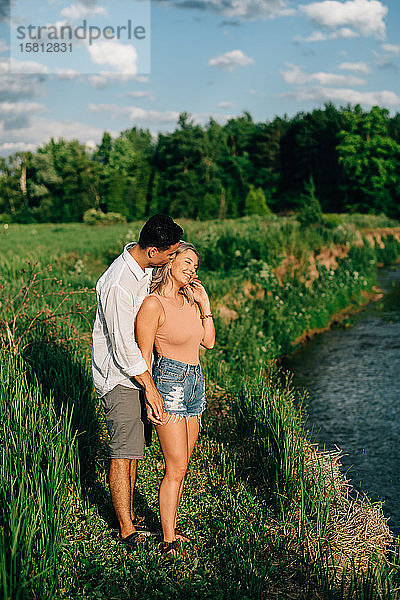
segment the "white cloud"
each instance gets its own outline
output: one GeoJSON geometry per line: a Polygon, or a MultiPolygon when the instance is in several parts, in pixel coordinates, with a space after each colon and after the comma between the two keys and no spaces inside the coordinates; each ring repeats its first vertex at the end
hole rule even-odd
{"type": "Polygon", "coordinates": [[[318,82],[321,86],[329,85],[338,86],[347,85],[351,86],[358,85],[362,85],[367,82],[363,79],[350,75],[345,75],[330,73],[320,72],[308,74],[300,67],[293,64],[287,64],[288,69],[286,71],[282,71],[282,76],[286,83],[297,85],[303,85],[309,83],[318,82]]]}
{"type": "Polygon", "coordinates": [[[400,97],[394,92],[386,90],[371,92],[361,92],[353,89],[321,87],[317,86],[312,88],[299,88],[292,92],[282,94],[282,97],[286,97],[301,102],[307,101],[330,102],[337,102],[345,104],[360,104],[366,106],[374,106],[376,105],[388,107],[400,107],[400,97]]]}
{"type": "Polygon", "coordinates": [[[135,106],[120,106],[113,104],[99,104],[89,103],[88,108],[89,112],[108,112],[112,118],[124,117],[130,120],[138,120],[153,123],[159,123],[176,122],[179,116],[179,112],[175,111],[159,111],[147,109],[135,106]]]}
{"type": "Polygon", "coordinates": [[[400,45],[388,44],[382,44],[382,48],[387,54],[391,54],[392,56],[396,56],[400,54],[400,45]]]}
{"type": "Polygon", "coordinates": [[[104,89],[109,85],[111,84],[114,79],[108,75],[106,74],[97,74],[93,75],[88,76],[88,82],[91,87],[97,89],[104,89]]]}
{"type": "Polygon", "coordinates": [[[371,70],[367,64],[363,62],[344,62],[340,64],[338,68],[341,70],[346,70],[353,71],[359,73],[368,74],[372,71],[371,70]]]}
{"type": "Polygon", "coordinates": [[[46,110],[45,105],[38,103],[24,103],[20,102],[14,103],[5,101],[0,103],[0,113],[2,117],[5,115],[12,115],[10,116],[18,115],[46,110]]]}
{"type": "Polygon", "coordinates": [[[279,16],[287,16],[294,15],[296,11],[288,7],[288,2],[285,0],[175,0],[172,2],[169,0],[157,0],[164,5],[169,3],[176,7],[186,9],[195,9],[214,13],[231,19],[246,20],[250,20],[272,18],[279,16]]]}
{"type": "Polygon", "coordinates": [[[3,74],[1,78],[0,97],[0,101],[17,101],[23,99],[31,99],[35,96],[42,95],[43,93],[42,85],[43,76],[26,76],[7,74],[3,74]]]}
{"type": "Polygon", "coordinates": [[[9,48],[5,42],[4,40],[0,39],[0,54],[5,52],[10,49],[9,48]]]}
{"type": "Polygon", "coordinates": [[[142,75],[138,75],[135,77],[136,81],[143,83],[150,83],[150,78],[146,76],[142,75]]]}
{"type": "Polygon", "coordinates": [[[127,45],[111,40],[100,41],[88,46],[88,48],[92,61],[96,64],[106,65],[115,69],[117,72],[128,75],[137,75],[137,66],[138,54],[136,48],[131,45],[127,45]]]}
{"type": "Polygon", "coordinates": [[[298,36],[294,37],[295,41],[304,42],[315,42],[324,41],[328,39],[329,39],[329,34],[324,33],[320,31],[313,31],[310,35],[306,37],[298,36]]]}
{"type": "Polygon", "coordinates": [[[78,80],[82,80],[82,74],[81,74],[76,71],[72,69],[66,68],[59,68],[55,69],[55,71],[56,76],[57,75],[58,80],[70,80],[74,79],[78,80]]]}
{"type": "Polygon", "coordinates": [[[242,50],[233,50],[222,54],[210,59],[208,63],[209,66],[214,66],[222,70],[231,71],[240,66],[244,67],[249,65],[253,63],[255,60],[245,55],[242,50]]]}
{"type": "Polygon", "coordinates": [[[102,14],[100,15],[108,16],[107,8],[97,5],[85,5],[80,2],[76,3],[78,4],[73,4],[68,7],[64,8],[61,12],[61,16],[71,20],[81,19],[91,15],[102,14]]]}
{"type": "Polygon", "coordinates": [[[382,55],[380,52],[374,51],[375,61],[378,66],[382,68],[390,67],[391,68],[396,68],[394,60],[400,53],[400,45],[390,44],[385,43],[381,46],[383,51],[382,55]]]}
{"type": "Polygon", "coordinates": [[[308,36],[304,38],[300,36],[295,36],[295,41],[310,42],[316,42],[323,41],[331,39],[347,38],[352,38],[359,37],[358,33],[351,29],[346,27],[347,28],[341,28],[337,31],[329,32],[314,31],[308,36]]]}
{"type": "Polygon", "coordinates": [[[20,142],[10,142],[0,143],[0,154],[5,155],[12,154],[16,152],[29,151],[35,151],[36,145],[31,143],[27,143],[22,141],[20,142]]]}
{"type": "MultiPolygon", "coordinates": [[[[7,100],[0,103],[0,121],[2,129],[7,132],[12,129],[19,130],[24,129],[30,125],[32,117],[36,114],[48,110],[46,106],[40,103],[30,102],[11,102],[7,100]]],[[[11,141],[7,133],[7,137],[6,141],[11,141]]]]}
{"type": "MultiPolygon", "coordinates": [[[[77,139],[82,143],[93,141],[100,143],[105,128],[98,128],[83,122],[73,121],[62,121],[38,117],[23,128],[22,132],[20,128],[6,128],[0,118],[0,140],[6,140],[0,142],[0,148],[3,148],[3,153],[7,152],[10,153],[26,149],[33,149],[48,142],[51,137],[56,139],[63,138],[68,140],[77,139]]],[[[113,137],[116,137],[120,132],[108,129],[113,137]]]]}
{"type": "MultiPolygon", "coordinates": [[[[152,126],[161,129],[163,125],[170,126],[170,123],[176,123],[180,113],[177,111],[160,111],[145,109],[135,106],[118,106],[114,104],[98,104],[90,103],[88,107],[89,112],[105,112],[109,113],[111,118],[121,118],[128,119],[137,123],[141,126],[152,128],[152,126]]],[[[191,117],[194,122],[201,124],[208,122],[211,117],[219,123],[224,123],[235,115],[228,114],[192,113],[191,117]]]]}
{"type": "Polygon", "coordinates": [[[156,99],[152,91],[132,91],[127,93],[127,96],[134,98],[147,98],[151,101],[153,101],[156,99]]]}
{"type": "Polygon", "coordinates": [[[307,15],[313,24],[319,28],[330,30],[339,30],[342,28],[349,28],[349,31],[354,31],[363,36],[372,36],[381,39],[385,38],[386,29],[384,19],[388,12],[388,8],[378,0],[348,0],[344,2],[340,2],[336,0],[325,0],[321,2],[314,2],[310,4],[300,6],[300,11],[307,15]]]}
{"type": "Polygon", "coordinates": [[[140,76],[136,76],[130,73],[125,74],[105,71],[101,71],[99,74],[91,75],[84,81],[88,82],[91,87],[97,89],[104,89],[109,86],[116,82],[125,83],[133,80],[138,81],[143,83],[143,78],[140,76]]]}
{"type": "MultiPolygon", "coordinates": [[[[12,57],[11,57],[9,62],[9,66],[8,71],[14,74],[40,74],[44,75],[50,73],[50,69],[46,66],[36,61],[19,61],[12,57]]],[[[5,63],[0,63],[0,70],[3,64],[5,63]]]]}
{"type": "Polygon", "coordinates": [[[223,109],[227,108],[231,108],[233,107],[233,103],[229,101],[222,101],[217,104],[218,109],[219,108],[223,108],[223,109]]]}
{"type": "Polygon", "coordinates": [[[95,149],[97,144],[95,144],[97,143],[93,140],[88,139],[90,140],[86,141],[85,146],[87,150],[93,150],[95,149]]]}

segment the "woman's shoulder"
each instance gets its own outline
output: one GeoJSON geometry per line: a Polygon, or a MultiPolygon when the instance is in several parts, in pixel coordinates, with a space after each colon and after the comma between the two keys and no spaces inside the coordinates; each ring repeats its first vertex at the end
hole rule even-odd
{"type": "Polygon", "coordinates": [[[142,303],[142,307],[145,309],[151,310],[155,310],[159,312],[162,310],[162,306],[161,297],[157,294],[153,293],[146,296],[142,303]]]}

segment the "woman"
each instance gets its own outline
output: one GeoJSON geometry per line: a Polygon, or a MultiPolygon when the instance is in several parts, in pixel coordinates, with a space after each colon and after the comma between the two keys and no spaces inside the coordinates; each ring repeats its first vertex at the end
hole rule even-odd
{"type": "Polygon", "coordinates": [[[212,349],[215,341],[215,330],[207,292],[198,279],[199,254],[192,244],[181,242],[173,259],[158,270],[152,281],[151,294],[145,298],[137,316],[136,329],[138,344],[150,370],[154,346],[157,354],[153,367],[153,379],[164,401],[163,412],[163,423],[156,427],[165,462],[165,474],[160,486],[159,495],[160,514],[164,540],[160,547],[161,551],[168,554],[176,555],[178,548],[178,540],[191,541],[189,537],[176,528],[177,513],[188,463],[198,437],[202,413],[206,407],[204,382],[199,362],[199,345],[212,349]]]}

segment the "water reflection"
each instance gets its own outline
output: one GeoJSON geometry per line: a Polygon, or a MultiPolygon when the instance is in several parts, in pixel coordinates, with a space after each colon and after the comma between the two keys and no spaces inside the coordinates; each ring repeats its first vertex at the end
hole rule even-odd
{"type": "Polygon", "coordinates": [[[379,284],[387,293],[382,301],[369,307],[357,316],[353,327],[332,330],[315,338],[285,363],[285,367],[294,373],[294,384],[300,388],[308,388],[310,396],[307,412],[309,416],[308,426],[314,429],[313,438],[321,447],[334,448],[336,443],[346,454],[343,463],[354,486],[366,492],[372,500],[385,500],[384,513],[389,516],[391,529],[399,534],[400,524],[400,266],[379,271],[379,284]]]}

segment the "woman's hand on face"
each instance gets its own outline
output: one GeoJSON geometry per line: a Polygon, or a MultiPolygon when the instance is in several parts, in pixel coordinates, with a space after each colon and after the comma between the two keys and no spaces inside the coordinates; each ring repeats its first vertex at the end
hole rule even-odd
{"type": "Polygon", "coordinates": [[[193,292],[194,301],[200,304],[203,302],[208,302],[208,295],[204,287],[201,283],[199,279],[196,277],[188,284],[191,288],[193,292]]]}

